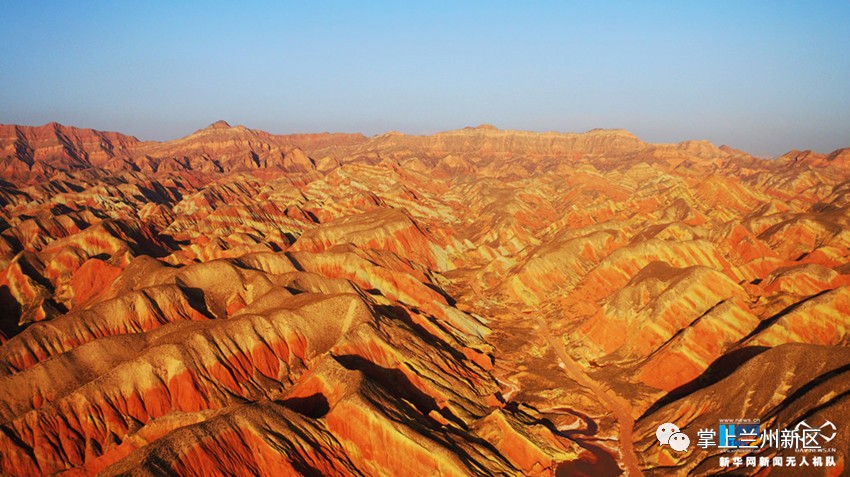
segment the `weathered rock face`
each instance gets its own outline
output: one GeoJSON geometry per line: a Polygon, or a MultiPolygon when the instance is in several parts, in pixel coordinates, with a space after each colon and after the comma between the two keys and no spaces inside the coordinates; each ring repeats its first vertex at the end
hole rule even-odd
{"type": "MultiPolygon", "coordinates": [[[[142,142],[124,135],[60,126],[0,126],[0,473],[10,475],[89,474],[374,475],[516,475],[716,472],[718,454],[698,449],[678,454],[655,443],[655,427],[667,421],[694,432],[727,417],[787,423],[807,417],[849,423],[846,381],[850,318],[850,176],[846,149],[827,154],[794,151],[773,162],[699,140],[667,145],[647,144],[625,131],[596,130],[582,134],[503,131],[487,125],[428,136],[275,135],[218,122],[181,139],[164,143],[142,142]]],[[[821,474],[838,475],[846,468],[846,455],[821,474]]],[[[848,432],[840,433],[837,448],[846,449],[848,432]]]]}
{"type": "Polygon", "coordinates": [[[219,121],[184,138],[166,143],[142,142],[135,138],[116,133],[74,128],[53,123],[39,127],[0,125],[0,170],[3,178],[14,182],[50,179],[57,173],[96,167],[117,171],[166,172],[170,171],[225,172],[276,167],[289,172],[305,172],[316,168],[315,164],[303,151],[334,146],[344,146],[363,142],[365,137],[358,134],[323,134],[273,135],[239,126],[233,127],[223,121],[219,121]]]}

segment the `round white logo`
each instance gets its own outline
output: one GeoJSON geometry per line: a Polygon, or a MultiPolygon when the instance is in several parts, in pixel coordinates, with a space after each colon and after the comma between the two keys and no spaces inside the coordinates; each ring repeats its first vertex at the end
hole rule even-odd
{"type": "Polygon", "coordinates": [[[688,436],[681,432],[676,432],[669,437],[669,444],[671,448],[679,452],[682,452],[687,450],[690,444],[690,440],[688,436]]]}
{"type": "Polygon", "coordinates": [[[657,438],[661,445],[667,445],[669,440],[670,436],[675,433],[680,432],[680,430],[675,424],[669,423],[665,423],[660,425],[657,429],[656,434],[657,438]]]}

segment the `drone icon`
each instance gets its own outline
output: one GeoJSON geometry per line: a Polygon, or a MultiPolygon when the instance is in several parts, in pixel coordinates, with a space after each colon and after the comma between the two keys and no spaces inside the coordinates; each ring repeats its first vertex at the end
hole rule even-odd
{"type": "Polygon", "coordinates": [[[815,433],[822,438],[824,443],[828,443],[836,437],[837,431],[836,426],[830,421],[825,421],[821,426],[816,428],[811,426],[804,420],[795,426],[794,430],[799,432],[802,426],[804,431],[815,433]],[[831,428],[831,434],[828,436],[824,434],[824,429],[831,428]]]}

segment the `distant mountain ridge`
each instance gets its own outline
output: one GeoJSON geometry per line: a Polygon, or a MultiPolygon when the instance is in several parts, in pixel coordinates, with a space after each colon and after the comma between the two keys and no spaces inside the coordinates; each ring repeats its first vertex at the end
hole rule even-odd
{"type": "Polygon", "coordinates": [[[337,133],[275,135],[239,126],[232,127],[222,120],[182,138],[166,142],[140,141],[134,137],[118,133],[84,129],[53,123],[41,126],[0,125],[0,173],[9,180],[25,182],[42,179],[56,172],[93,168],[148,172],[165,172],[175,170],[189,170],[227,172],[243,169],[253,169],[278,166],[291,171],[313,168],[303,151],[338,145],[352,145],[366,140],[365,135],[337,133]]]}
{"type": "MultiPolygon", "coordinates": [[[[169,141],[141,141],[125,134],[65,126],[54,122],[41,126],[0,125],[0,171],[7,180],[24,183],[41,180],[56,172],[95,168],[153,173],[180,170],[207,172],[228,172],[276,167],[292,172],[314,170],[317,164],[307,156],[320,151],[322,156],[341,160],[358,156],[370,163],[379,162],[381,158],[403,159],[411,155],[420,156],[432,166],[449,155],[476,156],[481,160],[522,157],[531,159],[604,157],[608,158],[639,157],[680,164],[695,160],[712,161],[718,166],[732,158],[739,164],[761,162],[745,152],[724,146],[718,147],[705,140],[690,140],[675,144],[654,144],[644,142],[628,131],[620,129],[594,129],[584,133],[536,132],[498,129],[490,124],[420,136],[389,132],[369,138],[359,133],[330,133],[278,135],[218,121],[185,137],[169,141]]],[[[815,166],[850,167],[850,151],[840,149],[829,155],[810,151],[791,151],[780,158],[779,162],[786,164],[803,160],[815,166]]],[[[458,167],[468,170],[468,164],[458,167]]]]}

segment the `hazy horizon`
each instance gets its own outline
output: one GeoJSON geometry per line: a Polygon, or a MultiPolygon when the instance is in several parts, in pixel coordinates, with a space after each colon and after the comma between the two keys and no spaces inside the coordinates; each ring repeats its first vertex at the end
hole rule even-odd
{"type": "Polygon", "coordinates": [[[672,143],[702,138],[762,156],[776,156],[795,148],[828,152],[850,145],[850,56],[844,51],[850,36],[843,24],[850,10],[846,1],[814,4],[713,2],[698,5],[613,3],[586,5],[433,4],[409,6],[376,3],[367,7],[261,3],[247,6],[184,4],[95,4],[89,8],[55,2],[8,4],[2,20],[2,54],[14,68],[0,69],[0,123],[39,125],[54,121],[69,125],[117,131],[149,141],[180,138],[219,119],[278,134],[308,132],[359,132],[369,136],[392,130],[410,134],[425,134],[488,123],[503,129],[578,132],[599,128],[629,130],[644,141],[672,143]]]}

